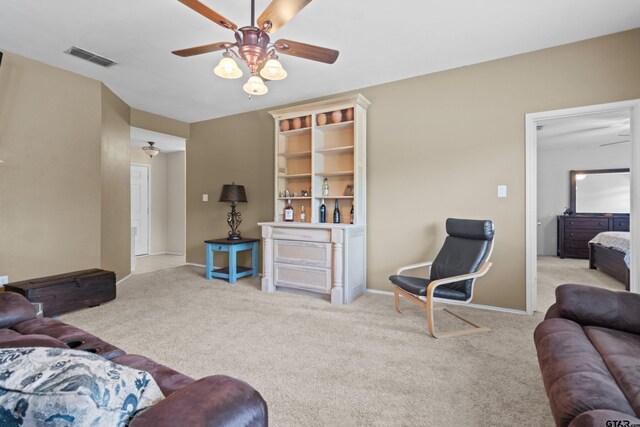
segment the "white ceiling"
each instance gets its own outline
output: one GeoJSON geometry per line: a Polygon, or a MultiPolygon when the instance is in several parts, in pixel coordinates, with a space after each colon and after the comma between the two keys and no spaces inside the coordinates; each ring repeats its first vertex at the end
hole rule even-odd
{"type": "Polygon", "coordinates": [[[542,127],[537,133],[537,142],[539,150],[577,149],[599,147],[605,149],[609,147],[627,147],[630,154],[630,114],[628,110],[593,114],[547,120],[538,122],[542,127]]]}
{"type": "MultiPolygon", "coordinates": [[[[69,0],[3,0],[0,4],[0,49],[19,54],[102,81],[132,107],[188,122],[197,121],[309,99],[531,51],[640,27],[640,0],[401,0],[325,0],[312,2],[285,26],[274,34],[272,39],[284,38],[340,50],[340,56],[334,66],[283,55],[281,61],[290,74],[286,80],[268,83],[270,90],[266,95],[249,99],[241,87],[248,76],[231,81],[218,78],[212,71],[222,55],[218,52],[187,58],[174,56],[169,51],[220,41],[233,41],[233,33],[217,25],[175,0],[113,0],[105,1],[69,0]],[[104,68],[62,53],[73,45],[95,52],[117,62],[116,66],[104,68]]],[[[250,18],[250,0],[201,0],[207,5],[239,26],[248,25],[250,18]]],[[[256,16],[268,5],[269,0],[256,0],[256,16]]]]}
{"type": "Polygon", "coordinates": [[[135,127],[131,127],[130,135],[131,139],[131,147],[140,148],[144,146],[147,146],[149,141],[154,142],[154,146],[160,149],[162,153],[168,153],[180,151],[185,151],[186,139],[179,137],[135,127]]]}

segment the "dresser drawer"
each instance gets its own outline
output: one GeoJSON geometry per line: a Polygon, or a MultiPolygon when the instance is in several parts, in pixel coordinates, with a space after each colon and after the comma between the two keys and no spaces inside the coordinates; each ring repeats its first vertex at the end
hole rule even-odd
{"type": "Polygon", "coordinates": [[[306,242],[283,240],[274,240],[274,262],[302,265],[324,268],[331,268],[331,243],[306,242]]]}
{"type": "Polygon", "coordinates": [[[331,242],[331,229],[325,229],[299,228],[295,227],[274,227],[272,233],[272,239],[303,241],[322,242],[331,242]]]}
{"type": "Polygon", "coordinates": [[[276,262],[274,265],[274,280],[275,286],[280,286],[307,290],[329,294],[331,291],[331,270],[319,268],[286,264],[276,262]]]}
{"type": "Polygon", "coordinates": [[[597,231],[581,229],[565,229],[564,237],[566,241],[573,241],[584,242],[586,246],[586,244],[598,234],[602,231],[597,231]]]}
{"type": "Polygon", "coordinates": [[[628,218],[614,218],[613,221],[613,230],[616,231],[629,231],[630,227],[630,219],[628,218]]]}
{"type": "Polygon", "coordinates": [[[565,230],[570,229],[587,229],[594,230],[605,231],[609,229],[609,218],[587,218],[573,217],[565,219],[564,224],[565,230]]]}

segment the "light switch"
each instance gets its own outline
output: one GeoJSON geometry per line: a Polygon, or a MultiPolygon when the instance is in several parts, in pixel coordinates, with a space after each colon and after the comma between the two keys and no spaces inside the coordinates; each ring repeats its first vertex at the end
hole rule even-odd
{"type": "Polygon", "coordinates": [[[497,197],[502,198],[506,198],[507,196],[507,186],[505,185],[498,185],[497,190],[497,197]]]}
{"type": "Polygon", "coordinates": [[[202,201],[204,202],[208,202],[208,194],[203,194],[202,197],[202,201]]]}

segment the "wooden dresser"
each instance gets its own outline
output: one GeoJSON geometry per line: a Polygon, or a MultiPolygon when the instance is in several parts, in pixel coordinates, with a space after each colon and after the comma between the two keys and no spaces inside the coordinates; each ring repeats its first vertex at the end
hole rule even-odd
{"type": "Polygon", "coordinates": [[[629,216],[577,215],[570,215],[572,216],[559,215],[557,218],[557,254],[561,259],[563,257],[589,259],[589,251],[588,242],[599,233],[605,231],[629,231],[629,216]]]}

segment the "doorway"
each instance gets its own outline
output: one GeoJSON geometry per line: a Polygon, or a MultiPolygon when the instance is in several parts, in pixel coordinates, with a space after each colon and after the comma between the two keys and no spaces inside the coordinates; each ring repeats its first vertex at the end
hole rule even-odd
{"type": "MultiPolygon", "coordinates": [[[[526,310],[528,314],[533,314],[537,306],[537,275],[538,235],[539,231],[537,214],[538,210],[538,175],[538,126],[549,120],[576,117],[602,113],[627,112],[630,118],[629,128],[630,132],[629,138],[631,145],[630,151],[631,155],[630,167],[631,171],[631,253],[640,253],[640,227],[633,227],[640,219],[640,174],[638,170],[634,170],[634,166],[640,164],[640,100],[632,100],[606,104],[527,114],[525,119],[526,129],[526,310]]],[[[638,263],[632,263],[630,267],[630,291],[640,293],[640,287],[638,283],[639,275],[638,263]]]]}
{"type": "Polygon", "coordinates": [[[130,181],[131,183],[131,222],[134,251],[134,256],[149,255],[149,165],[132,164],[130,181]]]}

